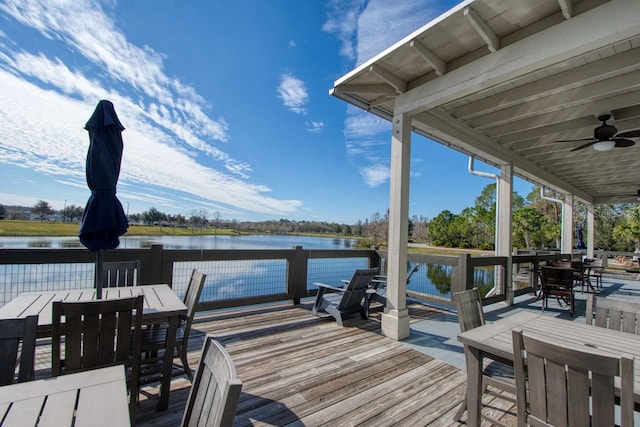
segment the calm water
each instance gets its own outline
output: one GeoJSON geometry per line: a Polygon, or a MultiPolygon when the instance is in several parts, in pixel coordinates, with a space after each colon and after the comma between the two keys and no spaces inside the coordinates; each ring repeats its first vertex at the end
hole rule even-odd
{"type": "MultiPolygon", "coordinates": [[[[121,238],[120,248],[128,248],[132,249],[147,248],[155,244],[160,244],[166,249],[290,249],[296,246],[301,246],[307,249],[349,249],[355,246],[355,240],[346,238],[332,238],[280,235],[260,235],[218,236],[205,235],[201,236],[176,236],[164,235],[162,236],[129,236],[121,238]]],[[[77,237],[0,237],[0,248],[83,248],[77,237]]]]}
{"type": "MultiPolygon", "coordinates": [[[[202,236],[131,236],[122,238],[120,248],[147,248],[155,244],[160,244],[166,249],[290,249],[296,246],[301,246],[305,249],[355,249],[355,239],[280,235],[202,236]]],[[[418,271],[411,278],[408,289],[426,294],[448,298],[450,294],[451,274],[451,267],[446,265],[420,264],[418,271]]],[[[0,248],[83,248],[77,237],[1,237],[0,248]]],[[[354,267],[352,263],[341,264],[329,259],[314,259],[309,263],[331,264],[324,268],[314,268],[310,265],[309,282],[320,281],[340,286],[340,279],[349,278],[355,268],[364,268],[365,266],[354,267]],[[314,271],[328,271],[335,272],[336,277],[331,281],[322,276],[315,277],[314,271]]],[[[260,268],[255,267],[234,278],[234,282],[246,284],[248,289],[260,281],[264,273],[274,261],[255,261],[260,268]]],[[[493,269],[475,269],[475,283],[485,292],[492,287],[494,278],[493,269]]],[[[6,288],[11,275],[0,265],[0,291],[6,288]]],[[[238,297],[242,294],[237,287],[238,297]]],[[[408,265],[408,272],[414,266],[408,265]]],[[[38,287],[37,282],[33,287],[38,287]]]]}

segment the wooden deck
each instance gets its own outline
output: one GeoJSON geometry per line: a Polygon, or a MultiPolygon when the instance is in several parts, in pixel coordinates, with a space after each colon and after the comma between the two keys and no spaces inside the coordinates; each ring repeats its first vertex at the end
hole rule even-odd
{"type": "MultiPolygon", "coordinates": [[[[204,334],[212,334],[224,344],[236,364],[239,378],[243,381],[243,389],[234,426],[303,426],[394,425],[415,426],[426,425],[459,426],[452,418],[465,391],[466,375],[463,371],[381,335],[379,313],[365,322],[357,318],[343,329],[330,319],[311,316],[308,304],[295,307],[289,305],[198,316],[194,329],[198,332],[190,344],[190,359],[196,367],[204,334]]],[[[137,415],[138,426],[179,426],[190,384],[182,376],[173,380],[169,409],[164,412],[156,412],[157,388],[151,387],[142,396],[137,415]]],[[[514,425],[514,415],[503,410],[513,408],[507,400],[489,398],[487,404],[495,406],[497,415],[504,414],[504,422],[514,425]]],[[[440,310],[418,305],[410,307],[412,322],[443,314],[440,310]]]]}

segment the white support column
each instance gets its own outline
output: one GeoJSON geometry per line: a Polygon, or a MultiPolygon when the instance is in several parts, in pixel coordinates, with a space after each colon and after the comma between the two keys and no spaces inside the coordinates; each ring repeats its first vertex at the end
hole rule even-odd
{"type": "Polygon", "coordinates": [[[594,205],[590,204],[587,207],[587,258],[594,259],[595,239],[595,232],[594,209],[594,205]]]}
{"type": "Polygon", "coordinates": [[[498,281],[499,288],[506,296],[506,301],[507,305],[512,305],[514,301],[514,297],[512,281],[512,230],[513,208],[513,165],[505,165],[501,167],[501,173],[498,181],[497,196],[498,203],[496,215],[498,216],[497,243],[496,254],[499,256],[509,257],[504,275],[504,281],[498,281]]]}
{"type": "Polygon", "coordinates": [[[382,323],[381,328],[384,335],[396,340],[400,340],[409,337],[409,315],[406,306],[406,275],[408,236],[408,221],[409,199],[411,131],[411,118],[407,115],[400,115],[393,118],[391,145],[390,204],[389,219],[389,235],[387,265],[387,300],[385,311],[381,317],[382,323]]]}
{"type": "Polygon", "coordinates": [[[569,194],[566,194],[563,203],[562,215],[561,244],[561,253],[566,254],[572,254],[573,250],[573,195],[569,194]]]}

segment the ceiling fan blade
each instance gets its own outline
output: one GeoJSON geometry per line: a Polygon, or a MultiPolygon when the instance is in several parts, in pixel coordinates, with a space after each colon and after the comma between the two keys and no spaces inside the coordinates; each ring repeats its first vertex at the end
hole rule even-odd
{"type": "Polygon", "coordinates": [[[636,138],[640,137],[640,129],[636,129],[638,130],[633,130],[625,132],[622,132],[616,135],[616,138],[620,137],[625,138],[636,138]]]}
{"type": "Polygon", "coordinates": [[[569,151],[572,152],[577,151],[588,147],[592,145],[596,142],[595,140],[590,142],[589,142],[571,150],[569,151]]]}
{"type": "Polygon", "coordinates": [[[597,140],[592,137],[588,137],[590,138],[586,138],[567,140],[558,140],[554,142],[569,142],[586,141],[591,141],[596,142],[597,140]]]}
{"type": "Polygon", "coordinates": [[[635,145],[635,142],[631,140],[622,138],[619,138],[615,137],[617,138],[612,138],[613,141],[615,141],[615,147],[618,148],[629,147],[635,145]]]}

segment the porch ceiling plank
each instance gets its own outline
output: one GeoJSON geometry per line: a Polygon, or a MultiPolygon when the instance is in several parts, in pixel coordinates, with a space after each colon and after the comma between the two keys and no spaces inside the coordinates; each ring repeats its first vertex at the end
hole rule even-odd
{"type": "Polygon", "coordinates": [[[476,118],[469,122],[472,127],[481,129],[511,121],[534,116],[543,113],[556,111],[563,108],[568,108],[595,102],[599,99],[619,94],[630,89],[640,88],[640,70],[626,74],[580,86],[561,92],[551,94],[529,102],[493,112],[476,118]]]}
{"type": "Polygon", "coordinates": [[[384,83],[382,84],[363,84],[343,85],[334,89],[339,93],[348,93],[369,94],[373,94],[380,95],[380,94],[392,96],[396,95],[396,90],[388,84],[384,83]]]}
{"type": "Polygon", "coordinates": [[[585,64],[579,67],[568,69],[537,80],[531,85],[521,85],[509,90],[503,91],[491,96],[485,96],[474,102],[467,104],[455,109],[452,113],[454,117],[467,120],[486,113],[520,104],[541,97],[541,94],[549,93],[560,90],[564,91],[573,87],[578,87],[582,81],[593,79],[601,79],[609,73],[637,70],[640,59],[640,49],[633,49],[598,61],[585,64]]]}

